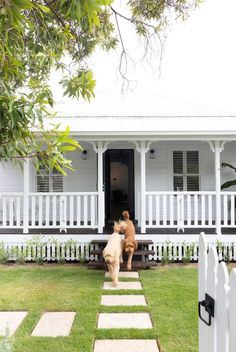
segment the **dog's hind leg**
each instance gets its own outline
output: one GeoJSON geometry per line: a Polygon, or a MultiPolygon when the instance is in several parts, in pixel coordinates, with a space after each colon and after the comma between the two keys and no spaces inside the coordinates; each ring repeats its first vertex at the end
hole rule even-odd
{"type": "Polygon", "coordinates": [[[124,263],[123,262],[123,258],[122,253],[123,249],[121,245],[121,250],[119,260],[120,264],[124,263]]]}
{"type": "Polygon", "coordinates": [[[113,271],[114,278],[113,282],[114,286],[117,286],[118,284],[119,271],[120,267],[119,262],[119,258],[117,258],[114,264],[113,271]]]}
{"type": "Polygon", "coordinates": [[[133,251],[130,251],[129,253],[127,265],[127,268],[129,271],[132,270],[132,265],[133,251]]]}

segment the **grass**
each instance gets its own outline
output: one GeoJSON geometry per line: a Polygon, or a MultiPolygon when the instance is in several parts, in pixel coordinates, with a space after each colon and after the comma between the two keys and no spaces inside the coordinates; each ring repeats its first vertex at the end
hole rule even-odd
{"type": "Polygon", "coordinates": [[[161,347],[161,352],[197,352],[197,269],[186,266],[179,268],[162,267],[141,272],[142,291],[103,291],[102,287],[104,280],[104,272],[88,269],[84,266],[69,265],[48,265],[0,266],[1,287],[0,294],[0,310],[8,311],[15,310],[25,310],[30,312],[14,335],[14,352],[48,352],[60,350],[60,352],[92,352],[95,338],[152,338],[157,339],[161,347]],[[96,330],[97,317],[99,312],[150,312],[155,329],[151,330],[138,330],[134,329],[122,330],[96,330]],[[77,314],[69,337],[50,338],[32,337],[30,335],[43,311],[75,311],[77,314]],[[143,292],[149,305],[145,307],[100,307],[101,294],[139,294],[143,292]]]}

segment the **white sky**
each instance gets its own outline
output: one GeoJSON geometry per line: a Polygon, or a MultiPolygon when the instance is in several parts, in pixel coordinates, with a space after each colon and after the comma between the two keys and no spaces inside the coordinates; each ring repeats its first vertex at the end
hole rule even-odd
{"type": "MultiPolygon", "coordinates": [[[[236,0],[206,0],[195,12],[194,11],[186,22],[172,25],[165,44],[160,76],[158,70],[154,73],[150,65],[137,63],[135,69],[130,69],[129,78],[135,81],[136,88],[132,91],[121,92],[122,81],[117,71],[119,60],[119,50],[111,53],[97,52],[92,59],[92,68],[97,81],[96,96],[89,104],[82,101],[71,100],[62,96],[61,92],[56,83],[57,75],[53,75],[52,80],[56,102],[56,110],[59,115],[140,115],[166,115],[171,114],[192,115],[196,114],[205,115],[236,114],[236,0]]],[[[133,48],[132,55],[138,62],[140,51],[135,49],[138,45],[134,43],[134,37],[125,23],[121,21],[122,32],[126,46],[133,48]]],[[[159,57],[153,57],[152,66],[158,68],[159,57]]],[[[119,7],[119,3],[113,7],[119,7]]]]}

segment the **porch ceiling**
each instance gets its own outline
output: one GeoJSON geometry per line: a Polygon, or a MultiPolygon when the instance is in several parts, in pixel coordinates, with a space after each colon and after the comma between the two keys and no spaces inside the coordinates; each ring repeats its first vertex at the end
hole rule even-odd
{"type": "Polygon", "coordinates": [[[69,125],[72,135],[80,135],[80,139],[93,140],[105,139],[110,140],[116,139],[125,140],[149,139],[152,140],[174,140],[183,139],[207,140],[211,139],[220,140],[236,140],[236,116],[71,116],[67,116],[45,119],[46,128],[52,123],[59,124],[62,131],[69,125]]]}

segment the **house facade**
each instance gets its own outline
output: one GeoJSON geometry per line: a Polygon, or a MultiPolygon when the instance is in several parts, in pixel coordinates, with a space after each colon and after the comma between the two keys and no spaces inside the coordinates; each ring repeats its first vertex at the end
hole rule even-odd
{"type": "Polygon", "coordinates": [[[78,140],[84,149],[66,153],[66,157],[72,160],[74,171],[69,171],[67,176],[63,176],[54,170],[35,170],[30,160],[25,161],[23,170],[11,163],[1,163],[0,168],[0,233],[32,233],[37,230],[44,233],[53,228],[58,234],[62,231],[97,234],[102,234],[105,227],[121,217],[122,210],[129,209],[132,219],[137,221],[139,234],[167,232],[170,236],[190,232],[198,234],[201,229],[220,236],[226,233],[234,234],[236,230],[236,219],[235,201],[236,191],[233,187],[221,192],[221,183],[234,178],[235,174],[233,170],[221,167],[222,162],[236,165],[236,117],[230,116],[86,116],[78,117],[56,117],[45,122],[59,124],[62,130],[69,125],[72,136],[78,140]]]}

